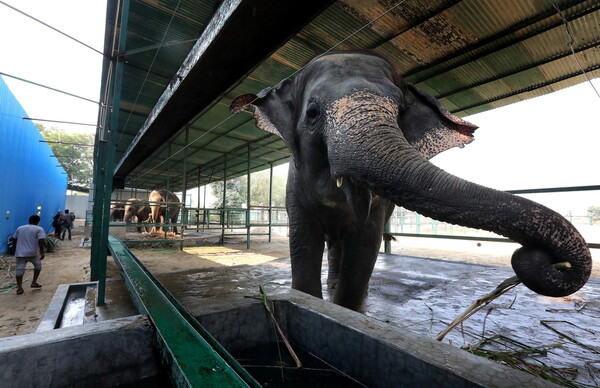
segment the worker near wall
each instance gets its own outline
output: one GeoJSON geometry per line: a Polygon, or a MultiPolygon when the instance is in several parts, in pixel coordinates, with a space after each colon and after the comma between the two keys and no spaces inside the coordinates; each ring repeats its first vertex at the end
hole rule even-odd
{"type": "Polygon", "coordinates": [[[22,286],[23,277],[27,262],[31,262],[34,267],[34,276],[31,284],[31,288],[41,288],[42,286],[37,283],[42,267],[41,260],[45,258],[44,249],[46,236],[43,229],[39,226],[40,218],[37,214],[29,217],[29,224],[18,227],[13,237],[16,241],[16,250],[15,254],[16,260],[16,270],[17,294],[23,294],[24,290],[22,286]]]}
{"type": "Polygon", "coordinates": [[[61,239],[61,232],[64,224],[65,218],[62,212],[59,210],[57,214],[53,217],[53,221],[52,226],[55,230],[54,234],[57,238],[61,239]]]}
{"type": "Polygon", "coordinates": [[[64,218],[64,222],[62,226],[63,227],[61,236],[61,240],[64,240],[66,232],[68,231],[68,240],[71,240],[72,236],[72,230],[73,224],[75,217],[74,213],[69,213],[68,209],[65,210],[64,218]]]}

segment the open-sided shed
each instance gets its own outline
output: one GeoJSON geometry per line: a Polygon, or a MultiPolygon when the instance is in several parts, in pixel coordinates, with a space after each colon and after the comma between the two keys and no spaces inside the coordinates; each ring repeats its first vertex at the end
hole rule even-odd
{"type": "Polygon", "coordinates": [[[259,1],[253,0],[196,2],[185,0],[129,0],[108,2],[103,82],[105,106],[113,106],[115,95],[109,90],[118,88],[118,120],[103,126],[115,138],[114,171],[115,187],[127,186],[150,189],[169,186],[173,192],[246,173],[248,148],[250,153],[250,170],[255,171],[286,162],[289,153],[280,138],[257,129],[249,114],[232,115],[228,109],[232,98],[243,93],[256,93],[292,75],[313,57],[329,50],[357,49],[374,51],[387,57],[405,79],[436,97],[451,111],[461,117],[548,93],[586,80],[600,75],[600,5],[595,1],[566,0],[560,1],[476,1],[472,0],[382,1],[259,1]]]}
{"type": "MultiPolygon", "coordinates": [[[[94,203],[94,263],[106,252],[108,203],[112,189],[128,186],[143,189],[166,187],[173,191],[182,191],[212,182],[232,178],[286,162],[289,158],[288,150],[277,136],[258,129],[249,113],[232,114],[228,107],[234,97],[246,93],[257,93],[291,76],[315,56],[331,50],[372,50],[388,58],[405,80],[430,93],[458,116],[473,114],[548,93],[600,76],[600,6],[597,1],[566,0],[546,1],[407,0],[389,1],[375,0],[305,1],[229,0],[198,3],[190,0],[109,0],[104,55],[102,106],[95,152],[94,203]]],[[[93,265],[91,277],[96,278],[99,270],[93,265]]]]}

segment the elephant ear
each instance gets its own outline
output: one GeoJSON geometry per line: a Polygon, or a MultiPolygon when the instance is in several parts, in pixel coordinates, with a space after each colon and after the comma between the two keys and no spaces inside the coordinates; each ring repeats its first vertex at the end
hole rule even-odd
{"type": "Polygon", "coordinates": [[[406,139],[415,148],[427,159],[453,147],[463,147],[474,140],[473,133],[479,127],[452,114],[434,97],[418,89],[410,83],[404,83],[404,105],[400,110],[399,124],[406,139]]]}
{"type": "Polygon", "coordinates": [[[292,97],[290,92],[291,80],[287,79],[282,81],[276,86],[262,90],[258,95],[247,94],[236,97],[231,103],[230,108],[232,112],[237,113],[250,107],[254,108],[253,116],[255,117],[257,127],[274,134],[282,138],[292,155],[296,164],[300,160],[299,143],[297,139],[297,135],[294,129],[294,123],[292,97]]]}

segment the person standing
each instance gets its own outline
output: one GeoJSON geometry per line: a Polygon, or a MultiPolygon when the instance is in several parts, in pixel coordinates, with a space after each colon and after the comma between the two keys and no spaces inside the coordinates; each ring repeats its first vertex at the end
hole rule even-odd
{"type": "Polygon", "coordinates": [[[68,240],[71,240],[73,223],[75,216],[73,213],[69,213],[68,209],[65,210],[63,228],[61,238],[62,241],[63,239],[64,241],[66,232],[68,231],[68,240]]]}
{"type": "Polygon", "coordinates": [[[39,226],[40,218],[37,214],[29,217],[29,224],[20,226],[12,237],[17,241],[15,256],[16,258],[16,270],[17,294],[23,294],[24,291],[22,285],[23,277],[27,262],[31,262],[34,267],[34,274],[31,286],[33,288],[41,288],[42,286],[36,282],[41,272],[42,266],[41,262],[45,257],[44,249],[46,236],[43,229],[39,226]]]}
{"type": "Polygon", "coordinates": [[[57,238],[61,238],[61,233],[64,222],[64,217],[61,211],[57,211],[59,212],[53,217],[53,221],[52,226],[53,226],[55,230],[54,234],[57,238]]]}

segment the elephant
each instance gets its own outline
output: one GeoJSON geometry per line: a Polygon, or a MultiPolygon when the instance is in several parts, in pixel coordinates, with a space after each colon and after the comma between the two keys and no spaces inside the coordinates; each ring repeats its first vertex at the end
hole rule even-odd
{"type": "Polygon", "coordinates": [[[123,220],[124,216],[124,208],[125,204],[123,203],[115,203],[111,205],[110,210],[110,221],[123,220]]]}
{"type": "MultiPolygon", "coordinates": [[[[149,217],[151,213],[151,208],[146,200],[135,198],[130,198],[127,202],[124,209],[124,218],[123,218],[126,223],[130,222],[135,217],[137,223],[147,222],[149,217]]],[[[138,226],[137,231],[142,234],[142,227],[138,226]]],[[[145,231],[148,231],[148,228],[144,228],[145,231]]]]}
{"type": "MultiPolygon", "coordinates": [[[[164,189],[159,189],[151,192],[149,196],[151,211],[151,218],[153,223],[167,223],[165,220],[165,215],[168,210],[168,220],[172,223],[176,225],[180,209],[179,205],[181,200],[173,193],[164,189]],[[169,206],[162,204],[159,202],[168,202],[169,206]]],[[[173,226],[174,232],[177,235],[177,227],[173,226]]],[[[157,229],[162,230],[162,227],[157,229]]]]}
{"type": "Polygon", "coordinates": [[[229,106],[234,114],[252,108],[257,127],[281,137],[290,151],[286,204],[289,220],[289,244],[292,273],[292,288],[322,298],[321,271],[325,242],[328,249],[328,290],[334,303],[356,310],[362,308],[387,221],[396,205],[438,220],[473,228],[495,232],[522,244],[512,255],[511,264],[520,281],[536,293],[551,296],[566,296],[580,289],[590,276],[592,261],[588,246],[578,231],[563,217],[554,211],[527,199],[478,185],[450,174],[431,163],[430,158],[452,147],[462,147],[473,140],[476,126],[452,114],[432,96],[400,78],[389,61],[374,52],[350,51],[332,51],[316,57],[294,75],[259,93],[237,96],[229,106]]]}

